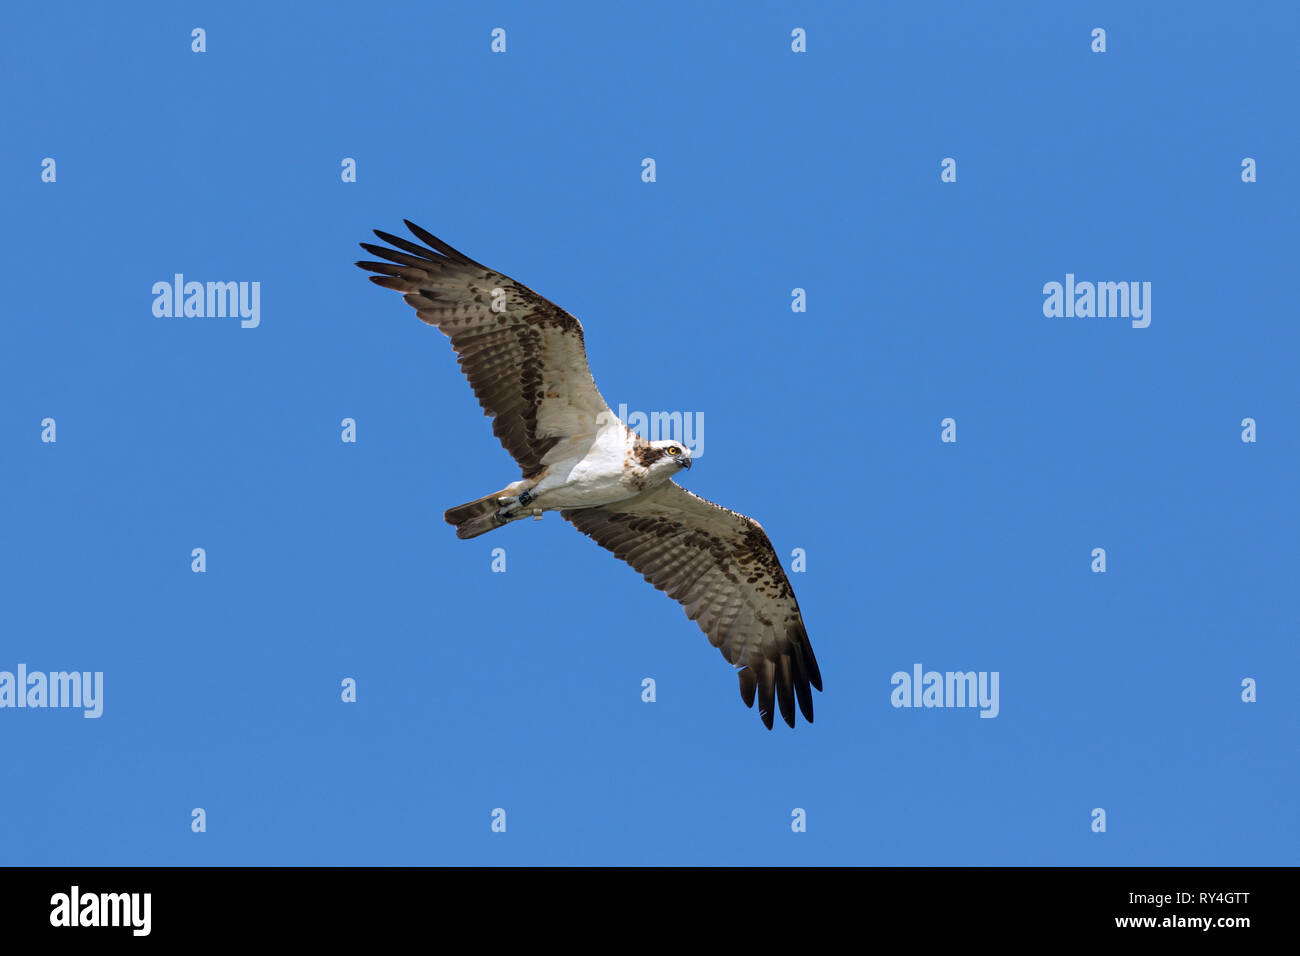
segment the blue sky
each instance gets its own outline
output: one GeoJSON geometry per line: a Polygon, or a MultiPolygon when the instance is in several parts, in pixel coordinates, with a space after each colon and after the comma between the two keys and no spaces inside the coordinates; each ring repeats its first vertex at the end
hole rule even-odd
{"type": "Polygon", "coordinates": [[[4,13],[5,148],[0,153],[7,302],[0,359],[2,670],[103,672],[103,716],[67,709],[0,709],[0,861],[9,864],[1295,864],[1297,597],[1295,234],[1295,11],[1282,5],[1141,4],[713,5],[541,9],[532,4],[258,5],[251,4],[17,7],[4,13]],[[702,415],[705,455],[683,484],[763,523],[783,559],[804,548],[807,571],[791,575],[825,680],[814,724],[766,731],[740,700],[732,671],[678,606],[552,514],[463,543],[441,513],[517,478],[441,337],[352,265],[372,228],[399,231],[404,217],[542,293],[582,319],[595,378],[611,405],[702,415]],[[199,281],[260,282],[260,321],[154,316],[152,286],[178,273],[199,281]],[[999,673],[1000,710],[892,707],[891,675],[913,669],[999,673]],[[1151,322],[1044,316],[1044,284],[1077,280],[1150,282],[1151,322]],[[791,52],[793,28],[807,30],[807,53],[791,52]]]}

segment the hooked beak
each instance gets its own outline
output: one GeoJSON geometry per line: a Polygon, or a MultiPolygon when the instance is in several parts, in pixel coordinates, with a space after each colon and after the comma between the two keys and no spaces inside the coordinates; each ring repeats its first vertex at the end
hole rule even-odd
{"type": "Polygon", "coordinates": [[[682,467],[688,470],[692,467],[692,462],[691,458],[684,456],[680,456],[675,459],[682,467]]]}

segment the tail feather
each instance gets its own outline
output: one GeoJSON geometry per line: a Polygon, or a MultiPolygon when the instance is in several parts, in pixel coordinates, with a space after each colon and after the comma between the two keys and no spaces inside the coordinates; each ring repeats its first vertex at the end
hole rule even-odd
{"type": "Polygon", "coordinates": [[[458,525],[470,519],[490,513],[495,513],[500,507],[496,500],[502,493],[498,492],[449,509],[444,513],[445,520],[452,525],[458,525]]]}
{"type": "Polygon", "coordinates": [[[496,517],[500,506],[497,499],[503,492],[498,492],[449,509],[444,514],[445,520],[456,527],[457,537],[464,539],[476,537],[502,526],[506,522],[496,517]]]}
{"type": "Polygon", "coordinates": [[[505,519],[500,518],[493,512],[485,515],[467,519],[456,526],[457,537],[463,539],[473,538],[489,532],[509,522],[505,519]]]}

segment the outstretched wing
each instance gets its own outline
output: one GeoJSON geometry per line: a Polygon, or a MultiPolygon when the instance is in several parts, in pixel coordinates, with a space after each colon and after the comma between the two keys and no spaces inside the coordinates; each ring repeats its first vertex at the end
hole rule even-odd
{"type": "Polygon", "coordinates": [[[425,246],[375,229],[375,235],[394,248],[362,242],[364,250],[387,261],[360,261],[355,264],[379,275],[369,276],[374,283],[401,292],[422,320],[449,336],[461,366],[486,414],[494,418],[494,432],[528,478],[543,470],[546,453],[563,439],[594,435],[602,425],[618,421],[596,388],[587,362],[582,327],[576,318],[529,288],[470,259],[410,221],[404,223],[425,246]]]}
{"type": "Polygon", "coordinates": [[[771,729],[774,697],[788,726],[795,725],[795,698],[807,722],[813,722],[811,687],[822,690],[821,677],[791,585],[765,532],[756,521],[707,501],[671,481],[627,500],[606,506],[562,511],[562,516],[589,537],[643,574],[646,580],[682,604],[689,618],[696,621],[709,639],[738,670],[740,692],[747,706],[752,706],[757,691],[761,719],[771,729]]]}

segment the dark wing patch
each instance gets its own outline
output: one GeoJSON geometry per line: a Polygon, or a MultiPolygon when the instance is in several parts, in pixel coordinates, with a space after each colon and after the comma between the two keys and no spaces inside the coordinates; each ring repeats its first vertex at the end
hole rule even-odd
{"type": "Polygon", "coordinates": [[[493,431],[516,461],[527,478],[543,470],[547,453],[562,439],[590,435],[614,416],[597,389],[588,366],[582,328],[576,318],[527,287],[472,260],[423,229],[406,220],[407,227],[424,245],[378,230],[374,233],[389,246],[361,243],[362,248],[384,261],[359,261],[357,266],[377,274],[369,277],[376,284],[401,292],[420,318],[449,336],[463,371],[486,414],[494,418],[493,431]]]}
{"type": "Polygon", "coordinates": [[[561,511],[563,517],[589,537],[643,574],[647,581],[679,602],[731,664],[741,668],[738,673],[740,693],[746,705],[752,707],[757,693],[760,716],[770,730],[776,706],[789,726],[795,726],[795,702],[808,723],[813,721],[812,687],[822,691],[821,675],[789,580],[765,532],[756,521],[704,500],[671,481],[630,499],[609,506],[561,511]]]}

